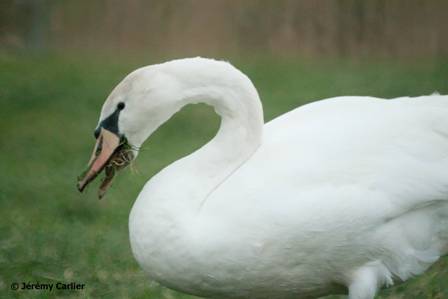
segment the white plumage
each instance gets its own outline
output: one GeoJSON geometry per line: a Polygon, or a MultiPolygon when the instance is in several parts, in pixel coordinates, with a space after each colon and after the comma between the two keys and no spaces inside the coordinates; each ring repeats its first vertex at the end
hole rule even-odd
{"type": "Polygon", "coordinates": [[[228,63],[202,58],[192,58],[172,61],[139,69],[123,80],[112,93],[103,107],[100,121],[112,113],[118,102],[126,103],[118,121],[119,131],[137,148],[164,122],[186,104],[202,102],[212,105],[222,118],[220,130],[214,139],[197,151],[168,166],[150,180],[140,194],[132,209],[129,225],[132,250],[141,267],[154,279],[171,288],[201,296],[218,298],[314,298],[328,294],[349,292],[350,299],[372,299],[378,289],[407,279],[424,271],[448,251],[448,96],[437,95],[386,100],[369,97],[342,97],[327,99],[300,107],[264,124],[261,105],[257,92],[248,78],[228,63]]]}

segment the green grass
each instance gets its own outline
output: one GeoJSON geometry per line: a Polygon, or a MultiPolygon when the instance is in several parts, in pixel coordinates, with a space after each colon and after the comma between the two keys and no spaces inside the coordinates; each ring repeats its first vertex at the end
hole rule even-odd
{"type": "MultiPolygon", "coordinates": [[[[90,298],[102,297],[113,298],[194,298],[167,289],[149,281],[134,260],[128,242],[128,215],[133,202],[146,180],[166,165],[197,148],[212,137],[218,126],[218,119],[209,107],[199,105],[186,108],[160,129],[145,145],[136,163],[139,173],[122,172],[104,200],[98,201],[95,196],[98,182],[82,195],[75,188],[76,177],[84,168],[93,146],[93,133],[102,103],[112,88],[132,69],[155,61],[140,59],[121,61],[106,58],[66,57],[54,55],[35,56],[3,53],[0,57],[0,130],[2,137],[0,144],[1,155],[0,172],[0,298],[51,298],[55,297],[90,298]],[[10,283],[23,282],[75,281],[85,283],[85,291],[10,291],[10,283]]],[[[409,65],[394,63],[359,63],[282,61],[240,58],[233,62],[252,78],[261,95],[267,120],[310,101],[337,95],[371,95],[383,97],[428,94],[436,90],[448,94],[448,63],[436,63],[409,65]]],[[[395,288],[381,292],[381,298],[448,298],[448,259],[444,259],[424,275],[395,288]]]]}

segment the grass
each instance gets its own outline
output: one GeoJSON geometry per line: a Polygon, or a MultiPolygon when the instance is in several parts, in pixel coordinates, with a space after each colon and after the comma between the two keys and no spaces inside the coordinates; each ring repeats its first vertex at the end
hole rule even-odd
{"type": "MultiPolygon", "coordinates": [[[[102,103],[112,88],[129,72],[138,66],[147,64],[155,60],[136,59],[119,61],[107,58],[67,57],[52,55],[4,54],[0,55],[0,125],[1,139],[0,189],[0,298],[51,298],[56,297],[79,298],[194,298],[167,289],[155,283],[151,283],[135,262],[129,247],[127,221],[133,201],[148,178],[173,161],[197,148],[212,137],[218,127],[218,119],[209,107],[200,105],[187,107],[159,130],[145,145],[136,163],[140,173],[121,172],[106,198],[101,201],[96,200],[97,183],[90,187],[86,195],[80,195],[75,188],[76,177],[84,168],[93,146],[93,133],[102,103]],[[10,291],[11,282],[33,282],[74,281],[87,284],[83,291],[10,291]]],[[[383,97],[429,94],[436,90],[448,94],[448,63],[436,63],[407,65],[396,63],[363,63],[283,61],[238,58],[234,63],[252,78],[261,95],[267,120],[310,101],[337,95],[371,95],[383,97]]],[[[404,284],[381,293],[380,298],[448,298],[448,259],[444,258],[427,273],[404,284]]]]}

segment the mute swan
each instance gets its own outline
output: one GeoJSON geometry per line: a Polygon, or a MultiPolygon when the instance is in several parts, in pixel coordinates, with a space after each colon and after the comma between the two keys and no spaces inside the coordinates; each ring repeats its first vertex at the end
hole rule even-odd
{"type": "Polygon", "coordinates": [[[189,58],[141,68],[128,75],[112,92],[103,106],[96,131],[97,143],[87,172],[80,176],[78,187],[80,191],[105,168],[106,176],[100,188],[100,197],[106,191],[116,170],[125,166],[137,155],[139,147],[156,129],[184,106],[191,103],[208,103],[223,118],[218,133],[210,142],[195,152],[173,163],[149,180],[133,205],[129,221],[130,242],[135,259],[151,278],[171,288],[199,296],[219,298],[313,298],[335,293],[348,293],[350,299],[373,299],[377,290],[421,273],[448,251],[448,96],[438,95],[385,100],[369,97],[337,97],[305,105],[264,124],[261,104],[256,89],[245,75],[228,63],[205,58],[189,58]]]}

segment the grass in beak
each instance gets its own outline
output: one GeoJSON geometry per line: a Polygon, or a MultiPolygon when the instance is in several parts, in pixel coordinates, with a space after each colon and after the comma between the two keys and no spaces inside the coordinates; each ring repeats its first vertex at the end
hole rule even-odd
{"type": "Polygon", "coordinates": [[[121,144],[117,148],[112,155],[108,161],[104,169],[105,176],[102,180],[100,187],[98,191],[98,196],[100,200],[105,194],[107,190],[111,185],[116,172],[124,168],[129,165],[132,161],[134,157],[133,150],[132,146],[129,144],[126,138],[124,138],[121,144]]]}

